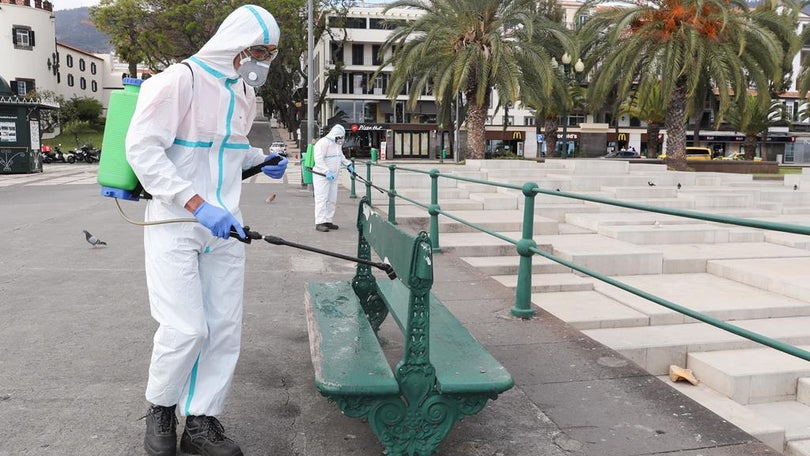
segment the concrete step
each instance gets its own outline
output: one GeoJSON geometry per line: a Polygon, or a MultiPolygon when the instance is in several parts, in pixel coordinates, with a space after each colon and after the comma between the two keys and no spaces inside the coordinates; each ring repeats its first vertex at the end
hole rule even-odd
{"type": "Polygon", "coordinates": [[[746,242],[740,243],[731,242],[716,244],[677,244],[648,246],[663,252],[663,274],[706,273],[709,260],[730,259],[777,258],[806,257],[810,254],[808,250],[777,245],[769,242],[746,242]]]}
{"type": "Polygon", "coordinates": [[[630,328],[649,324],[649,317],[618,302],[600,293],[590,290],[569,292],[548,292],[532,294],[532,303],[562,320],[576,329],[583,330],[602,328],[630,328]]]}
{"type": "Polygon", "coordinates": [[[656,222],[650,225],[607,225],[599,228],[598,233],[605,236],[623,241],[641,245],[658,244],[713,244],[733,242],[763,242],[764,236],[760,230],[716,225],[706,223],[700,224],[669,224],[656,222]]]}
{"type": "Polygon", "coordinates": [[[481,202],[484,210],[514,210],[518,208],[517,202],[520,197],[516,194],[508,194],[496,192],[490,193],[470,193],[470,199],[481,202]]]}
{"type": "Polygon", "coordinates": [[[797,386],[797,401],[806,405],[810,405],[810,378],[806,377],[798,379],[797,386]]]}
{"type": "MultiPolygon", "coordinates": [[[[517,275],[520,261],[520,256],[516,254],[509,256],[487,257],[462,257],[461,259],[479,270],[490,276],[501,275],[517,275]]],[[[571,273],[572,270],[553,261],[540,256],[535,255],[532,259],[532,272],[536,274],[546,274],[571,273]]]]}
{"type": "Polygon", "coordinates": [[[798,258],[773,258],[729,260],[710,260],[707,264],[707,271],[712,274],[745,284],[797,299],[810,301],[810,283],[808,276],[810,269],[810,258],[802,257],[798,258]]]}
{"type": "MultiPolygon", "coordinates": [[[[588,291],[593,289],[593,284],[591,280],[571,273],[545,273],[541,274],[532,274],[532,285],[531,289],[532,293],[566,292],[583,291],[588,291]]],[[[517,275],[496,275],[492,277],[505,286],[511,288],[516,288],[517,284],[517,275]]]]}
{"type": "MultiPolygon", "coordinates": [[[[615,329],[598,329],[582,331],[589,337],[617,351],[654,375],[666,375],[670,365],[686,366],[688,353],[758,348],[760,344],[704,323],[686,323],[684,324],[615,329]]],[[[810,344],[810,315],[799,317],[767,318],[734,321],[733,325],[794,345],[810,344]]],[[[777,314],[785,309],[774,309],[777,314]]]]}
{"type": "Polygon", "coordinates": [[[554,245],[553,254],[561,258],[602,274],[613,275],[661,274],[663,254],[647,247],[608,238],[595,234],[569,234],[553,236],[540,236],[535,238],[538,243],[554,245]]]}
{"type": "MultiPolygon", "coordinates": [[[[453,215],[468,222],[492,231],[503,232],[521,232],[523,223],[523,212],[518,210],[500,210],[466,211],[458,210],[453,211],[453,215]]],[[[536,215],[533,219],[533,228],[535,234],[558,234],[558,221],[536,215]]],[[[476,228],[468,226],[447,217],[439,217],[439,232],[476,232],[476,228]]]]}
{"type": "MultiPolygon", "coordinates": [[[[795,357],[770,348],[755,348],[753,349],[689,353],[687,359],[687,367],[692,369],[697,378],[711,388],[741,404],[751,404],[792,400],[796,398],[798,378],[810,376],[810,362],[795,357]]],[[[806,351],[809,346],[799,346],[806,351]]]]}
{"type": "Polygon", "coordinates": [[[603,186],[600,190],[610,195],[610,198],[622,200],[650,199],[665,198],[673,198],[677,197],[677,189],[673,187],[647,186],[617,187],[603,186]]]}
{"type": "MultiPolygon", "coordinates": [[[[430,204],[431,198],[431,190],[428,188],[405,188],[397,190],[398,194],[418,201],[424,204],[430,204]]],[[[448,199],[468,199],[470,192],[466,189],[454,187],[449,187],[445,188],[440,188],[438,192],[438,201],[441,203],[448,199]]],[[[397,199],[398,204],[412,204],[404,200],[397,199]]],[[[377,192],[382,197],[386,197],[381,193],[377,192]]],[[[362,191],[364,192],[364,186],[362,191]]]]}
{"type": "Polygon", "coordinates": [[[741,429],[777,451],[784,452],[785,444],[785,429],[745,406],[740,404],[713,390],[704,384],[692,385],[686,382],[671,382],[668,376],[663,376],[659,379],[709,409],[721,417],[737,426],[741,429]]]}
{"type": "Polygon", "coordinates": [[[748,405],[747,407],[764,418],[785,430],[785,440],[788,442],[810,440],[810,407],[795,401],[782,401],[748,405]]]}

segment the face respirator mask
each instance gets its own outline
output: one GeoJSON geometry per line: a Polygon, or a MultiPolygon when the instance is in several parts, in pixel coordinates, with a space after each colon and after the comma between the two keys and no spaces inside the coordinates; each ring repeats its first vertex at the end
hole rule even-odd
{"type": "Polygon", "coordinates": [[[241,58],[237,72],[247,84],[253,87],[258,87],[262,85],[266,82],[269,73],[270,61],[259,61],[249,56],[241,58]]]}
{"type": "Polygon", "coordinates": [[[344,138],[341,136],[336,136],[334,142],[339,145],[343,145],[344,141],[344,138]]]}

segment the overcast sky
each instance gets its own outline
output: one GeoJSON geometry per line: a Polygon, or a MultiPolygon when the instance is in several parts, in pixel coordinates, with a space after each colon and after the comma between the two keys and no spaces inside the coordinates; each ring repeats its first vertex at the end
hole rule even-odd
{"type": "Polygon", "coordinates": [[[97,6],[100,0],[51,0],[53,4],[55,10],[60,10],[71,9],[90,6],[97,6]]]}

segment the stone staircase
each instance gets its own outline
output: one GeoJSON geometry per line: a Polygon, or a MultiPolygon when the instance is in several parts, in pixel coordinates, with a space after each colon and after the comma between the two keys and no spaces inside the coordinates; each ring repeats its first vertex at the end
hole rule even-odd
{"type": "MultiPolygon", "coordinates": [[[[539,249],[680,305],[810,351],[810,237],[675,217],[542,194],[535,198],[534,239],[539,249]]],[[[667,383],[786,455],[810,455],[810,363],[703,323],[544,258],[533,257],[532,302],[597,341],[618,351],[667,383]],[[667,375],[670,364],[691,368],[701,384],[672,383],[667,375]]],[[[527,161],[468,161],[465,166],[441,169],[460,176],[519,186],[530,180],[546,190],[577,193],[655,206],[802,225],[810,224],[810,173],[786,176],[785,181],[754,181],[751,175],[667,171],[663,166],[614,160],[548,160],[543,164],[527,161]]],[[[440,178],[439,199],[441,210],[512,239],[520,239],[524,201],[520,191],[440,178]]],[[[508,287],[516,287],[519,256],[511,243],[471,229],[445,217],[440,217],[439,244],[508,287]]],[[[429,177],[397,173],[398,192],[429,205],[429,177]]],[[[428,229],[428,218],[425,210],[398,200],[397,221],[428,229]]],[[[383,169],[373,180],[388,183],[383,169]]],[[[376,203],[386,209],[375,192],[376,203]]]]}

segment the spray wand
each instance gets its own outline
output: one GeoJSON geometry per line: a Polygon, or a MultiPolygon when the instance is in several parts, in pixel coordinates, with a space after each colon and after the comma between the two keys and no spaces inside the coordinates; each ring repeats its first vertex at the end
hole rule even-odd
{"type": "Polygon", "coordinates": [[[279,245],[284,245],[321,254],[338,258],[374,267],[384,271],[390,279],[394,280],[397,276],[392,266],[388,263],[376,262],[325,250],[288,241],[276,236],[264,235],[252,230],[246,224],[243,228],[246,236],[243,239],[234,228],[231,229],[230,236],[237,239],[243,243],[250,244],[252,240],[264,240],[270,244],[279,245]]]}
{"type": "MultiPolygon", "coordinates": [[[[379,187],[371,183],[365,179],[355,172],[356,173],[351,173],[355,178],[361,181],[361,183],[368,185],[376,189],[382,193],[386,194],[387,192],[386,190],[379,187]]],[[[308,167],[307,169],[314,174],[321,176],[326,177],[326,174],[316,171],[308,167]]]]}

